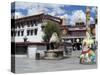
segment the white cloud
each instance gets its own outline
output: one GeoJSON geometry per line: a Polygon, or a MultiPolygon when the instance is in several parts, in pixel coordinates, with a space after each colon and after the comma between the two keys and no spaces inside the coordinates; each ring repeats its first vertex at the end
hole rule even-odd
{"type": "Polygon", "coordinates": [[[11,13],[11,18],[15,17],[14,18],[16,19],[19,18],[24,17],[23,13],[22,15],[21,12],[14,12],[16,13],[11,13]]]}
{"type": "Polygon", "coordinates": [[[57,16],[63,19],[64,21],[65,26],[66,25],[70,25],[69,24],[70,15],[66,14],[65,14],[61,16],[57,16]]]}
{"type": "Polygon", "coordinates": [[[40,8],[42,11],[42,7],[38,5],[39,3],[26,2],[16,2],[15,5],[15,9],[27,9],[28,10],[28,14],[27,12],[26,16],[33,15],[40,13],[40,8]]]}
{"type": "Polygon", "coordinates": [[[38,14],[39,13],[43,12],[47,14],[54,15],[52,16],[57,15],[59,15],[65,13],[65,10],[64,10],[60,8],[64,6],[65,5],[51,4],[43,3],[39,3],[25,2],[16,2],[16,7],[14,8],[18,9],[22,8],[20,9],[27,9],[28,11],[27,16],[30,15],[38,14]],[[49,9],[48,10],[48,8],[49,8],[49,9]]]}
{"type": "Polygon", "coordinates": [[[41,13],[43,13],[43,10],[37,7],[31,7],[33,8],[29,8],[28,11],[27,15],[33,15],[41,13]]]}
{"type": "Polygon", "coordinates": [[[95,13],[97,9],[96,7],[92,7],[91,12],[95,13]]]}
{"type": "MultiPolygon", "coordinates": [[[[69,14],[65,13],[67,11],[61,8],[62,7],[65,5],[51,4],[49,4],[45,3],[47,4],[42,3],[38,3],[26,2],[16,2],[16,7],[14,8],[18,9],[22,8],[20,9],[27,9],[28,11],[27,15],[24,15],[26,16],[33,15],[41,13],[44,13],[49,14],[53,16],[58,16],[62,14],[65,14],[61,16],[64,16],[66,20],[67,25],[68,24],[75,25],[75,24],[80,18],[85,24],[86,22],[86,18],[85,13],[81,10],[72,11],[72,15],[67,15],[69,14]]],[[[14,16],[19,18],[24,16],[21,12],[15,12],[16,16],[14,16]]],[[[95,22],[94,21],[94,20],[91,16],[91,23],[95,22]]],[[[94,12],[95,12],[95,8],[92,8],[91,11],[94,12]]]]}
{"type": "Polygon", "coordinates": [[[91,24],[95,24],[95,21],[93,17],[90,17],[90,22],[91,24]]]}
{"type": "MultiPolygon", "coordinates": [[[[15,2],[15,8],[17,9],[21,8],[22,9],[31,7],[33,4],[32,2],[15,2]]],[[[34,4],[35,4],[35,3],[34,2],[34,4]]]]}
{"type": "Polygon", "coordinates": [[[58,15],[65,13],[65,10],[61,9],[61,6],[63,5],[59,5],[55,4],[56,5],[52,4],[42,4],[38,3],[34,5],[28,9],[28,15],[30,15],[36,13],[45,12],[43,13],[49,14],[53,16],[58,15]]]}
{"type": "MultiPolygon", "coordinates": [[[[69,16],[70,18],[70,24],[72,25],[76,25],[74,24],[80,20],[86,24],[86,14],[81,10],[77,10],[73,12],[72,15],[73,16],[69,16]]],[[[90,24],[94,24],[95,22],[93,17],[90,17],[90,24]]]]}
{"type": "Polygon", "coordinates": [[[86,18],[85,13],[81,10],[77,10],[73,12],[71,17],[70,18],[70,23],[71,25],[75,25],[75,23],[79,21],[81,18],[81,22],[82,20],[85,24],[86,22],[86,18]]]}
{"type": "Polygon", "coordinates": [[[50,14],[48,15],[56,16],[56,12],[54,11],[47,14],[50,14]]]}
{"type": "Polygon", "coordinates": [[[62,7],[58,5],[54,5],[52,6],[53,8],[53,12],[55,12],[55,14],[60,15],[60,14],[64,14],[65,12],[66,11],[60,8],[62,7]]]}

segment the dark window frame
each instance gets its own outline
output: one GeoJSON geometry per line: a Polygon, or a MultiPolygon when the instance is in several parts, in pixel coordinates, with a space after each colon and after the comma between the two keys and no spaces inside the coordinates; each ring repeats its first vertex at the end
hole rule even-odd
{"type": "Polygon", "coordinates": [[[24,30],[22,31],[21,32],[21,36],[25,35],[24,34],[24,30]]]}
{"type": "Polygon", "coordinates": [[[30,34],[30,30],[27,30],[27,36],[31,35],[30,34]]]}
{"type": "Polygon", "coordinates": [[[38,29],[34,29],[34,35],[37,35],[38,29]]]}
{"type": "Polygon", "coordinates": [[[18,36],[20,36],[20,31],[18,31],[18,36]]]}
{"type": "Polygon", "coordinates": [[[33,30],[31,30],[31,35],[33,35],[33,30]]]}

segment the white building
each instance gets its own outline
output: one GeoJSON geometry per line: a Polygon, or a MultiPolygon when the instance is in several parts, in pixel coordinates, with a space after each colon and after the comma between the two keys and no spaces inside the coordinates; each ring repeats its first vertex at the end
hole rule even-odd
{"type": "Polygon", "coordinates": [[[16,19],[13,17],[12,16],[11,23],[11,33],[12,39],[11,37],[12,47],[12,54],[24,54],[30,58],[34,58],[35,60],[35,56],[36,52],[41,52],[39,53],[45,52],[42,50],[46,50],[45,42],[43,42],[43,36],[45,35],[43,31],[43,28],[47,21],[49,20],[57,23],[60,24],[62,23],[62,20],[60,18],[48,15],[46,15],[42,13],[41,14],[29,16],[20,18],[16,18],[16,19]]]}

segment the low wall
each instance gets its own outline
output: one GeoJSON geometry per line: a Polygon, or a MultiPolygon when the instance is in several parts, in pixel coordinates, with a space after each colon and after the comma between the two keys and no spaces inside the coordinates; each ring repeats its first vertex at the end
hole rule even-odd
{"type": "Polygon", "coordinates": [[[40,54],[41,59],[44,55],[44,51],[46,51],[46,46],[44,45],[29,45],[28,48],[28,57],[34,59],[36,59],[36,53],[40,53],[40,54]]]}

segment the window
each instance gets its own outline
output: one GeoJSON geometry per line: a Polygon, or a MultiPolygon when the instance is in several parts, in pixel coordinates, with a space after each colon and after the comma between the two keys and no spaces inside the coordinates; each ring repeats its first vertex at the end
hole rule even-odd
{"type": "Polygon", "coordinates": [[[21,22],[21,26],[23,29],[24,26],[23,22],[21,22]]]}
{"type": "Polygon", "coordinates": [[[20,36],[20,31],[18,31],[18,36],[20,36]]]}
{"type": "Polygon", "coordinates": [[[21,31],[21,36],[23,36],[24,32],[25,31],[21,31]]]}
{"type": "Polygon", "coordinates": [[[22,25],[22,28],[24,28],[24,25],[22,25]]]}
{"type": "Polygon", "coordinates": [[[30,22],[28,20],[27,25],[29,28],[30,26],[30,22]]]}
{"type": "Polygon", "coordinates": [[[27,26],[30,27],[30,25],[27,26]]]}
{"type": "Polygon", "coordinates": [[[27,30],[27,36],[29,36],[30,32],[30,30],[27,30]]]}
{"type": "Polygon", "coordinates": [[[34,24],[31,20],[31,27],[35,25],[34,24]]]}
{"type": "Polygon", "coordinates": [[[37,29],[33,30],[27,30],[27,36],[32,35],[33,35],[33,32],[36,36],[37,34],[37,29]]]}
{"type": "Polygon", "coordinates": [[[31,22],[31,27],[33,27],[33,24],[31,22]]]}
{"type": "Polygon", "coordinates": [[[37,26],[37,21],[34,21],[35,26],[37,26]]]}
{"type": "Polygon", "coordinates": [[[35,29],[34,30],[34,34],[37,35],[37,31],[39,30],[35,29]]]}
{"type": "Polygon", "coordinates": [[[27,26],[30,27],[30,25],[31,24],[27,23],[27,26]]]}
{"type": "Polygon", "coordinates": [[[33,30],[31,30],[31,35],[33,35],[33,30]]]}

